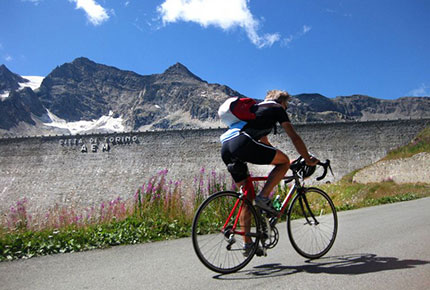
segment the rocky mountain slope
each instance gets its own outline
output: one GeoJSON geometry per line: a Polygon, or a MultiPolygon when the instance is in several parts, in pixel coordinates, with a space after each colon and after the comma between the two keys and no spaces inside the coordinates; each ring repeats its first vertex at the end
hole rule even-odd
{"type": "Polygon", "coordinates": [[[385,160],[377,162],[358,171],[354,176],[353,181],[359,183],[367,184],[368,183],[375,183],[387,181],[392,181],[399,184],[402,183],[430,183],[430,168],[429,164],[430,152],[422,152],[410,157],[391,160],[385,160]]]}
{"type": "Polygon", "coordinates": [[[119,70],[115,68],[94,63],[83,57],[57,68],[45,78],[38,93],[41,101],[52,113],[68,121],[75,121],[96,119],[112,111],[115,115],[124,117],[126,127],[137,130],[148,125],[158,128],[186,127],[191,126],[185,122],[177,122],[171,115],[188,113],[191,119],[202,121],[211,121],[216,119],[216,111],[219,103],[230,95],[240,94],[226,87],[214,84],[209,84],[193,74],[182,64],[178,63],[169,68],[162,74],[142,76],[132,72],[119,70]]]}
{"type": "Polygon", "coordinates": [[[405,97],[393,100],[384,100],[362,95],[358,95],[338,97],[330,99],[318,94],[301,94],[294,97],[288,110],[293,120],[300,122],[338,121],[345,120],[353,120],[364,121],[382,119],[430,118],[430,97],[405,97]]]}
{"type": "MultiPolygon", "coordinates": [[[[29,134],[68,133],[72,131],[68,125],[72,124],[78,129],[72,132],[92,131],[117,131],[166,129],[201,128],[222,126],[217,117],[217,108],[228,96],[243,96],[238,92],[221,84],[210,84],[192,73],[183,65],[178,63],[170,67],[163,73],[143,76],[130,71],[121,70],[114,67],[96,63],[86,58],[81,57],[57,67],[45,78],[38,89],[22,88],[28,80],[11,72],[2,64],[0,70],[0,136],[29,134]],[[95,126],[101,119],[115,122],[116,126],[95,126]]],[[[430,117],[430,97],[413,98],[409,97],[394,100],[381,100],[366,96],[356,95],[331,99],[318,94],[302,94],[294,97],[288,110],[293,122],[308,122],[354,120],[389,119],[430,117]]]]}
{"type": "MultiPolygon", "coordinates": [[[[113,118],[121,118],[125,130],[159,129],[176,128],[201,128],[220,125],[216,113],[220,103],[231,95],[242,95],[226,86],[215,84],[209,84],[193,74],[184,66],[178,63],[167,69],[164,73],[144,76],[135,73],[96,63],[84,58],[79,58],[70,63],[64,64],[54,69],[43,81],[40,87],[35,94],[40,103],[51,113],[67,122],[75,122],[83,120],[89,121],[98,119],[113,112],[113,118]]],[[[50,121],[46,110],[43,116],[38,112],[24,111],[25,118],[2,115],[0,119],[0,129],[11,131],[22,122],[32,124],[30,118],[50,121]]],[[[0,104],[0,109],[8,110],[7,104],[15,104],[16,100],[7,96],[0,104]]],[[[21,95],[24,91],[14,91],[15,94],[21,95]]],[[[40,128],[42,123],[36,121],[40,128]]],[[[15,89],[10,85],[8,89],[15,89]]]]}
{"type": "Polygon", "coordinates": [[[19,83],[24,83],[29,82],[29,81],[18,75],[11,72],[5,65],[1,65],[0,68],[0,95],[4,96],[5,99],[7,93],[8,95],[10,91],[18,90],[20,88],[19,83]]]}

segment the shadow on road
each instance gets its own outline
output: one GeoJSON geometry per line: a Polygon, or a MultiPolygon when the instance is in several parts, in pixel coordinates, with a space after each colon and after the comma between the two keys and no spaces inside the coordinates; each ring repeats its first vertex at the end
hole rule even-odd
{"type": "Polygon", "coordinates": [[[347,275],[357,275],[392,270],[412,268],[421,265],[429,264],[430,261],[416,260],[400,260],[394,257],[379,257],[374,254],[353,254],[348,255],[328,257],[316,260],[309,260],[305,262],[306,264],[298,266],[284,266],[281,264],[268,264],[257,266],[250,270],[241,271],[227,275],[217,275],[212,278],[219,279],[231,280],[250,279],[290,275],[303,272],[307,273],[316,274],[324,273],[328,274],[347,275]]]}

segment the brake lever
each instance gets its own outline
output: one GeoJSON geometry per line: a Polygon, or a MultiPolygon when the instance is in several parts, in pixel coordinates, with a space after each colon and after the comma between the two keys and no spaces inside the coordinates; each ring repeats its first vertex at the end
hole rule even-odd
{"type": "Polygon", "coordinates": [[[330,170],[332,176],[334,177],[334,174],[331,167],[330,163],[329,161],[328,167],[330,170]]]}
{"type": "Polygon", "coordinates": [[[323,174],[319,177],[316,178],[317,181],[319,181],[325,178],[325,177],[327,173],[327,169],[330,169],[331,174],[334,176],[332,169],[330,165],[330,160],[327,159],[325,163],[319,162],[318,161],[318,165],[322,166],[324,169],[324,170],[323,174]]]}

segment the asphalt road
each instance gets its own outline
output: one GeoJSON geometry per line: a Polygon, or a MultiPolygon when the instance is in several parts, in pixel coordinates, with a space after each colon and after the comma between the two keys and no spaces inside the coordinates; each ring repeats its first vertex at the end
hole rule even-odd
{"type": "Polygon", "coordinates": [[[276,248],[268,252],[268,256],[256,258],[240,272],[228,275],[219,275],[205,268],[195,256],[190,238],[177,240],[111,248],[80,253],[64,254],[0,263],[0,290],[14,289],[66,289],[188,289],[325,289],[430,289],[430,198],[418,200],[339,213],[339,230],[337,239],[331,251],[321,260],[307,261],[293,251],[286,234],[285,224],[279,224],[281,239],[276,248]]]}

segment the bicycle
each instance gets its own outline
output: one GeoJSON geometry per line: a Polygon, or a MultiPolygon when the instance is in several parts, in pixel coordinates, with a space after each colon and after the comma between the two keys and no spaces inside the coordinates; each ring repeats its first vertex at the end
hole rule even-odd
{"type": "MultiPolygon", "coordinates": [[[[327,253],[333,245],[336,237],[338,223],[336,209],[330,197],[322,190],[315,187],[305,187],[304,180],[313,172],[305,172],[307,168],[301,157],[291,164],[290,168],[293,174],[283,178],[286,187],[288,183],[295,181],[278,208],[276,215],[264,211],[253,205],[248,196],[255,196],[255,189],[252,182],[265,181],[268,177],[249,177],[247,184],[241,188],[240,192],[228,191],[220,191],[209,196],[199,207],[195,214],[192,226],[192,240],[194,249],[201,262],[211,270],[224,274],[236,272],[246,266],[256,254],[267,256],[267,250],[275,247],[279,240],[279,232],[276,225],[287,208],[287,227],[289,239],[294,249],[302,256],[309,259],[318,259],[327,253]],[[241,214],[245,207],[249,210],[248,229],[240,223],[241,214]],[[245,239],[252,240],[251,248],[245,248],[245,239]]],[[[332,173],[329,159],[324,163],[319,162],[318,165],[324,167],[324,173],[316,180],[322,180],[326,176],[328,167],[332,173]]],[[[279,201],[278,195],[274,202],[279,201]]]]}

